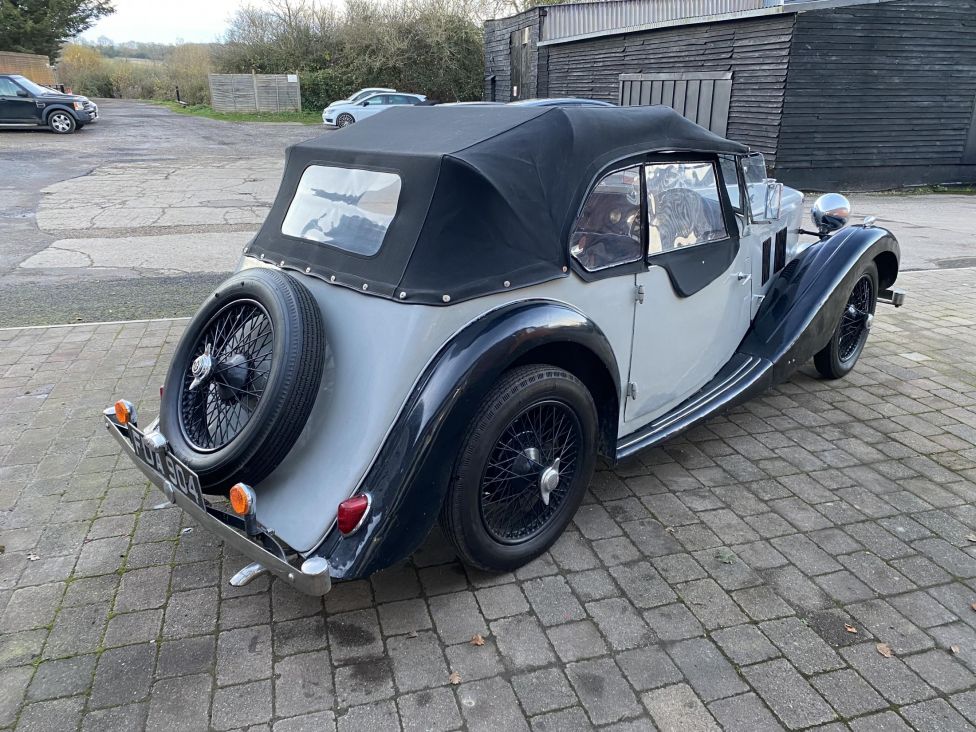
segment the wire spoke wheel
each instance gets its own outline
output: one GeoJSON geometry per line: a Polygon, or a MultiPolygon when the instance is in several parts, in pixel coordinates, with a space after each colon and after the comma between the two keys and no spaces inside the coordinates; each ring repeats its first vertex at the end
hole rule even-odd
{"type": "Polygon", "coordinates": [[[863,340],[869,331],[873,307],[873,291],[871,279],[867,276],[862,276],[853,289],[843,314],[839,328],[838,349],[838,356],[842,363],[848,362],[858,354],[863,340]]]}
{"type": "Polygon", "coordinates": [[[481,480],[479,507],[483,523],[489,535],[502,544],[516,544],[528,541],[543,531],[562,506],[568,495],[578,468],[583,441],[582,430],[578,417],[568,405],[558,400],[545,400],[528,406],[505,427],[490,452],[481,480]]]}
{"type": "Polygon", "coordinates": [[[264,307],[253,299],[243,299],[234,301],[218,311],[205,326],[193,347],[182,380],[179,402],[179,422],[184,437],[193,448],[202,452],[213,452],[229,444],[244,430],[254,413],[267,387],[272,366],[274,349],[274,328],[270,317],[264,307]]]}

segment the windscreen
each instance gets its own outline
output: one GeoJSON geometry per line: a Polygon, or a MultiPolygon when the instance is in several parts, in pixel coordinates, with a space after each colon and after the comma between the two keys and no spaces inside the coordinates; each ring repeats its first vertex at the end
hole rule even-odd
{"type": "Polygon", "coordinates": [[[379,252],[388,229],[396,213],[401,187],[400,177],[394,173],[329,166],[311,165],[304,171],[281,227],[282,234],[324,244],[355,254],[371,256],[379,252]]]}

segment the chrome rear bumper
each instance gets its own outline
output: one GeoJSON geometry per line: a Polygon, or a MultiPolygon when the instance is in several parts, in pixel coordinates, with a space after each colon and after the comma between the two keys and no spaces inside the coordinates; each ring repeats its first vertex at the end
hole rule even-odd
{"type": "MultiPolygon", "coordinates": [[[[311,595],[325,595],[332,588],[328,562],[323,558],[314,556],[306,559],[298,566],[276,555],[243,533],[244,521],[238,517],[214,507],[205,501],[204,509],[187,495],[176,488],[171,482],[136,455],[131,439],[139,434],[138,429],[131,434],[128,426],[118,423],[113,407],[103,412],[108,431],[119,443],[127,455],[152,483],[158,487],[169,500],[181,508],[203,527],[220,537],[227,545],[304,593],[311,595]]],[[[168,446],[157,445],[150,447],[155,451],[168,451],[168,446]]],[[[147,437],[159,435],[158,431],[151,429],[147,432],[147,437]]]]}

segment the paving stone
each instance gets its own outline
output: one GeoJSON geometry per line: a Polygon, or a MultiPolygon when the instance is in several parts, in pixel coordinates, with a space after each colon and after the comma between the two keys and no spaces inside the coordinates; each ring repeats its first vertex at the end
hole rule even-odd
{"type": "Polygon", "coordinates": [[[950,651],[939,649],[934,649],[924,653],[913,655],[904,659],[906,664],[929,684],[946,695],[969,688],[976,682],[976,676],[954,659],[950,651]]]}
{"type": "Polygon", "coordinates": [[[768,586],[755,587],[742,589],[731,593],[732,598],[748,615],[754,621],[768,620],[793,615],[793,609],[768,586]]]}
{"type": "Polygon", "coordinates": [[[115,611],[121,613],[160,607],[166,602],[170,578],[172,571],[169,567],[153,567],[128,571],[122,577],[117,595],[115,599],[115,611]]]}
{"type": "Polygon", "coordinates": [[[529,729],[510,683],[499,677],[462,684],[457,691],[461,711],[470,732],[495,732],[502,730],[516,732],[525,731],[529,729]]]}
{"type": "Polygon", "coordinates": [[[11,724],[15,721],[17,712],[21,705],[26,690],[33,674],[33,668],[26,666],[0,670],[0,725],[6,726],[11,724]]]}
{"type": "Polygon", "coordinates": [[[148,696],[155,662],[156,646],[151,644],[140,644],[106,650],[99,656],[88,707],[95,709],[142,701],[148,696]]]}
{"type": "Polygon", "coordinates": [[[758,697],[753,692],[715,701],[708,705],[708,709],[718,722],[721,728],[727,732],[772,732],[783,729],[768,709],[758,697]]]}
{"type": "Polygon", "coordinates": [[[325,619],[321,614],[315,616],[298,618],[273,624],[272,629],[272,643],[275,656],[279,657],[322,649],[328,647],[328,637],[325,619]]]}
{"type": "Polygon", "coordinates": [[[749,624],[730,627],[716,631],[711,634],[712,639],[719,645],[727,656],[737,665],[746,665],[770,659],[780,655],[779,650],[770,643],[757,626],[749,624]]]}
{"type": "Polygon", "coordinates": [[[73,697],[49,701],[39,702],[28,705],[22,711],[17,724],[17,730],[21,732],[47,732],[51,730],[67,730],[76,729],[81,720],[84,701],[83,697],[73,697]]]}
{"type": "MultiPolygon", "coordinates": [[[[578,707],[571,708],[540,715],[531,719],[531,725],[533,732],[586,732],[593,728],[582,708],[578,707]]],[[[615,729],[617,725],[611,725],[602,729],[608,730],[615,729]]]]}
{"type": "Polygon", "coordinates": [[[668,653],[683,673],[685,679],[692,687],[700,698],[707,703],[716,699],[734,695],[748,690],[741,680],[733,667],[728,663],[715,645],[709,640],[702,638],[695,638],[675,643],[667,648],[668,653]]]}
{"type": "Polygon", "coordinates": [[[649,646],[619,653],[614,656],[617,663],[632,686],[639,692],[645,691],[676,683],[682,680],[682,674],[661,647],[655,646],[649,646]]]}
{"type": "Polygon", "coordinates": [[[27,630],[48,625],[54,617],[65,588],[64,582],[16,589],[11,596],[0,618],[0,627],[6,632],[27,630]]]}
{"type": "Polygon", "coordinates": [[[556,660],[544,631],[536,619],[530,615],[519,615],[514,617],[497,620],[490,624],[490,628],[502,656],[513,669],[524,669],[548,665],[556,660]]]}
{"type": "Polygon", "coordinates": [[[845,664],[828,645],[806,624],[796,617],[761,623],[759,627],[765,636],[774,643],[800,672],[807,675],[842,668],[845,664]]]}
{"type": "Polygon", "coordinates": [[[522,588],[531,605],[532,609],[543,625],[550,626],[568,622],[581,620],[586,617],[586,613],[573,594],[568,584],[564,578],[558,575],[534,579],[524,583],[522,588]]]}
{"type": "Polygon", "coordinates": [[[566,673],[591,720],[597,724],[605,724],[638,714],[641,710],[639,703],[613,660],[608,658],[583,661],[571,664],[566,667],[566,673]]]}
{"type": "Polygon", "coordinates": [[[188,675],[212,671],[214,664],[216,641],[215,636],[200,636],[195,637],[162,642],[159,647],[156,670],[156,677],[161,678],[184,675],[188,675]]]}
{"type": "Polygon", "coordinates": [[[898,658],[884,658],[877,650],[874,644],[869,643],[843,649],[839,652],[861,676],[887,699],[894,704],[907,704],[927,699],[935,695],[933,690],[898,658]]]}
{"type": "Polygon", "coordinates": [[[546,669],[514,676],[511,680],[512,685],[525,713],[530,716],[570,706],[579,703],[576,696],[562,672],[557,669],[546,669]]]}
{"type": "Polygon", "coordinates": [[[899,710],[901,714],[915,729],[931,731],[967,730],[972,729],[971,725],[943,699],[936,699],[904,707],[899,710]]]}
{"type": "Polygon", "coordinates": [[[586,620],[553,627],[547,630],[548,637],[560,659],[564,662],[569,662],[602,655],[607,652],[608,648],[596,625],[591,620],[586,620]]]}
{"type": "Polygon", "coordinates": [[[672,641],[699,636],[705,633],[703,626],[685,605],[681,603],[676,603],[645,611],[644,618],[660,641],[672,641]]]}
{"type": "Polygon", "coordinates": [[[215,730],[227,730],[267,722],[272,718],[272,702],[271,679],[257,681],[216,689],[212,702],[211,725],[215,730]]]}
{"type": "Polygon", "coordinates": [[[867,552],[859,552],[839,558],[841,562],[856,576],[878,594],[883,596],[901,594],[915,589],[914,585],[905,577],[874,555],[867,552]]]}
{"type": "Polygon", "coordinates": [[[458,672],[464,681],[473,681],[499,675],[505,671],[497,646],[493,639],[487,639],[485,646],[475,646],[468,643],[464,643],[448,647],[446,653],[449,668],[451,672],[458,672]]]}
{"type": "Polygon", "coordinates": [[[592,602],[586,605],[587,611],[595,621],[601,633],[614,650],[624,650],[647,644],[653,640],[653,633],[631,603],[622,598],[610,598],[610,599],[592,602]]]}
{"type": "Polygon", "coordinates": [[[330,650],[333,662],[338,664],[378,657],[383,654],[383,645],[376,611],[371,609],[338,614],[328,617],[327,624],[330,650]]]}
{"type": "Polygon", "coordinates": [[[136,643],[147,643],[156,639],[159,634],[163,616],[162,608],[115,615],[109,622],[103,641],[104,647],[111,647],[136,643]]]}
{"type": "Polygon", "coordinates": [[[668,583],[674,584],[704,578],[708,575],[691,554],[674,554],[655,558],[651,562],[668,583]]]}
{"type": "Polygon", "coordinates": [[[321,651],[310,653],[293,655],[274,663],[274,707],[276,716],[288,717],[331,709],[335,702],[335,692],[332,679],[332,669],[327,651],[321,651]]]}
{"type": "Polygon", "coordinates": [[[388,659],[359,662],[335,669],[335,690],[338,707],[349,707],[362,705],[394,696],[392,667],[388,659]]]}
{"type": "Polygon", "coordinates": [[[216,629],[218,613],[218,596],[215,588],[203,588],[195,590],[173,593],[170,597],[166,607],[162,634],[164,638],[178,638],[214,632],[216,629]]]}
{"type": "Polygon", "coordinates": [[[335,713],[327,711],[278,720],[273,724],[273,732],[335,732],[336,726],[335,713]]]}
{"type": "Polygon", "coordinates": [[[848,606],[847,610],[876,637],[889,645],[895,653],[901,655],[931,648],[934,644],[931,638],[898,612],[890,605],[882,600],[870,600],[865,602],[848,606]]]}
{"type": "Polygon", "coordinates": [[[219,611],[219,629],[224,630],[246,627],[252,625],[269,623],[271,619],[271,610],[267,593],[258,595],[247,595],[239,597],[232,597],[221,601],[219,611]]]}
{"type": "Polygon", "coordinates": [[[148,710],[148,702],[132,704],[101,710],[90,711],[85,715],[82,725],[82,732],[118,732],[122,730],[137,730],[145,727],[148,710]]]}
{"type": "Polygon", "coordinates": [[[446,682],[449,674],[440,645],[434,633],[430,632],[421,632],[416,637],[402,636],[391,638],[388,642],[388,655],[392,663],[394,677],[397,687],[402,691],[410,691],[442,685],[446,682]]]}
{"type": "Polygon", "coordinates": [[[597,540],[592,543],[593,549],[602,562],[609,567],[638,560],[642,557],[640,550],[624,535],[610,538],[597,540]]]}
{"type": "Polygon", "coordinates": [[[396,635],[428,629],[432,627],[432,622],[425,602],[420,599],[409,599],[380,605],[378,609],[380,622],[384,635],[396,635]]]}
{"type": "Polygon", "coordinates": [[[739,624],[748,620],[726,592],[713,579],[706,579],[687,583],[678,586],[678,594],[687,606],[708,630],[739,624]]]}
{"type": "Polygon", "coordinates": [[[28,701],[37,701],[86,693],[91,685],[96,659],[94,655],[76,656],[76,657],[44,662],[39,665],[28,688],[26,697],[28,701]]]}
{"type": "Polygon", "coordinates": [[[153,687],[150,700],[147,725],[148,729],[162,729],[180,732],[206,731],[209,727],[211,680],[210,675],[203,674],[164,679],[156,682],[153,687]]]}
{"type": "Polygon", "coordinates": [[[520,614],[529,610],[529,605],[519,586],[515,584],[506,584],[500,586],[483,589],[476,592],[478,603],[485,618],[491,620],[520,614]]]}
{"type": "Polygon", "coordinates": [[[222,686],[271,677],[272,648],[271,643],[271,628],[267,624],[253,627],[225,631],[219,634],[217,641],[217,652],[216,675],[218,685],[222,686]]]}
{"type": "Polygon", "coordinates": [[[785,725],[790,729],[798,729],[832,721],[836,715],[824,701],[785,659],[777,659],[743,669],[743,675],[752,687],[785,725]]]}
{"type": "Polygon", "coordinates": [[[462,719],[453,693],[448,688],[438,688],[418,692],[401,696],[397,701],[402,727],[406,732],[420,731],[425,732],[444,732],[459,728],[462,724],[462,719]]]}
{"type": "Polygon", "coordinates": [[[436,596],[429,599],[428,604],[437,633],[444,643],[451,644],[467,641],[476,634],[488,634],[487,624],[482,616],[474,594],[467,591],[436,596]]]}
{"type": "Polygon", "coordinates": [[[774,538],[769,542],[802,572],[809,575],[825,574],[843,569],[833,558],[810,539],[802,534],[774,538]]]}
{"type": "Polygon", "coordinates": [[[690,687],[685,684],[678,684],[646,693],[641,697],[642,703],[646,707],[658,729],[662,732],[717,732],[719,728],[715,720],[690,687]]]}
{"type": "Polygon", "coordinates": [[[854,720],[850,723],[851,732],[912,732],[912,728],[907,725],[904,721],[893,712],[888,711],[865,717],[854,720]]]}
{"type": "Polygon", "coordinates": [[[855,672],[849,669],[843,669],[813,677],[810,682],[841,716],[851,718],[886,708],[888,704],[855,672]]]}

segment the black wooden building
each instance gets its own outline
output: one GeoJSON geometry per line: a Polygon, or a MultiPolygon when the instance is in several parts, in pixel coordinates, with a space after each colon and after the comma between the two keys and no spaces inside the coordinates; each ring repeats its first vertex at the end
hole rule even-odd
{"type": "Polygon", "coordinates": [[[487,22],[485,30],[485,99],[500,101],[538,97],[585,97],[625,104],[667,104],[705,126],[765,153],[776,178],[805,190],[885,188],[928,183],[976,182],[976,0],[608,0],[534,8],[515,16],[487,22]]]}

